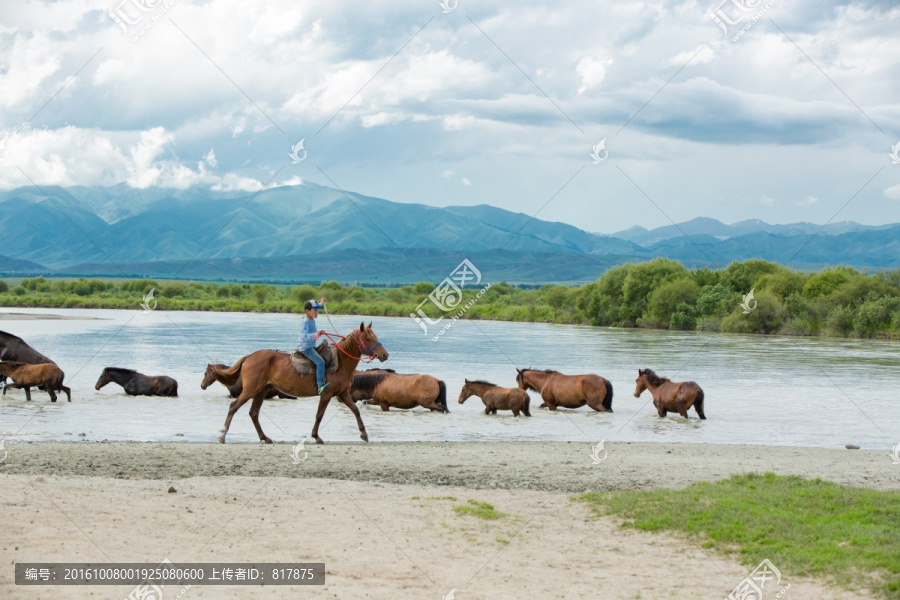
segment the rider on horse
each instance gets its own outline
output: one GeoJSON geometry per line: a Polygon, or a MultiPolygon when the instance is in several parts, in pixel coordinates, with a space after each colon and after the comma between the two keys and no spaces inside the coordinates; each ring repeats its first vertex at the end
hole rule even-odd
{"type": "Polygon", "coordinates": [[[327,298],[323,297],[317,302],[311,299],[305,303],[305,311],[306,317],[301,328],[297,350],[316,365],[316,384],[319,396],[332,384],[324,382],[325,368],[325,361],[316,350],[316,342],[325,330],[317,330],[315,320],[318,315],[318,310],[324,307],[327,298]]]}

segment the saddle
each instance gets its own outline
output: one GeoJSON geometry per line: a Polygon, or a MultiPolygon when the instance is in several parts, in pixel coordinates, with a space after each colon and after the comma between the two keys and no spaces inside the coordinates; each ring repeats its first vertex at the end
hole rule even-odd
{"type": "MultiPolygon", "coordinates": [[[[317,352],[325,361],[326,368],[325,370],[326,374],[331,374],[336,372],[338,367],[338,348],[331,344],[324,344],[316,348],[317,352]]],[[[291,354],[291,359],[293,368],[296,373],[301,375],[315,373],[316,369],[316,365],[296,349],[291,354]]]]}

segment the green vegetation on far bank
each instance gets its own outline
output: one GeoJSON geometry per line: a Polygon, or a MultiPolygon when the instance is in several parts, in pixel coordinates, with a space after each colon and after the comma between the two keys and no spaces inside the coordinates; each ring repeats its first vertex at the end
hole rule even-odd
{"type": "MultiPolygon", "coordinates": [[[[597,281],[580,287],[548,285],[535,289],[523,289],[503,283],[494,284],[476,300],[484,284],[465,290],[461,307],[475,299],[462,318],[545,322],[721,332],[900,339],[900,268],[868,275],[849,267],[829,268],[816,273],[797,272],[777,264],[760,260],[736,262],[721,270],[689,270],[676,261],[660,258],[648,262],[617,266],[604,273],[597,281]],[[753,298],[743,305],[745,295],[753,289],[753,298]]],[[[137,309],[151,287],[160,310],[301,312],[304,300],[326,296],[331,314],[363,314],[379,316],[406,316],[416,311],[435,287],[427,281],[399,288],[367,288],[341,285],[335,282],[291,287],[262,284],[229,284],[173,281],[134,280],[117,283],[97,279],[59,280],[40,278],[23,279],[18,286],[0,280],[0,306],[137,309]]],[[[420,308],[433,319],[443,314],[428,300],[420,308]]]]}
{"type": "Polygon", "coordinates": [[[823,577],[840,586],[871,588],[885,598],[900,600],[900,492],[884,492],[843,486],[818,479],[807,480],[794,476],[779,476],[769,473],[742,475],[714,483],[706,482],[675,491],[630,491],[606,493],[590,492],[577,497],[602,514],[613,514],[626,518],[625,526],[654,532],[672,530],[682,533],[700,546],[736,556],[748,566],[747,574],[767,557],[788,581],[795,576],[823,577]]]}

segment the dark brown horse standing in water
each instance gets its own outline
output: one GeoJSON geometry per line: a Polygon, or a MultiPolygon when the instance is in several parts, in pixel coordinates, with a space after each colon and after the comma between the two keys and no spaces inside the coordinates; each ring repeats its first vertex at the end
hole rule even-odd
{"type": "Polygon", "coordinates": [[[109,383],[115,383],[122,386],[127,395],[135,396],[139,395],[154,396],[164,396],[177,397],[177,381],[167,376],[147,376],[130,369],[114,367],[108,367],[103,370],[95,385],[95,390],[99,390],[109,383]]]}
{"type": "Polygon", "coordinates": [[[4,361],[0,363],[0,375],[6,376],[13,380],[14,384],[7,387],[24,388],[27,401],[31,401],[30,387],[37,387],[48,392],[51,398],[51,402],[57,402],[56,390],[60,390],[66,393],[68,401],[71,402],[71,389],[63,384],[64,372],[54,363],[34,364],[28,364],[20,362],[4,361]]]}
{"type": "MultiPolygon", "coordinates": [[[[235,375],[225,376],[221,375],[232,367],[221,363],[216,364],[208,364],[200,387],[204,390],[210,385],[217,381],[227,388],[231,397],[237,398],[243,390],[243,383],[239,372],[235,375]]],[[[270,385],[265,399],[277,397],[285,399],[296,399],[296,397],[279,391],[270,385]]]]}
{"type": "Polygon", "coordinates": [[[706,420],[704,412],[704,392],[696,382],[673,382],[669,379],[659,377],[650,369],[638,370],[634,395],[637,399],[644,390],[649,390],[653,399],[653,403],[657,410],[659,417],[665,417],[668,411],[678,412],[683,418],[688,419],[687,410],[694,407],[700,419],[706,420]]]}
{"type": "Polygon", "coordinates": [[[543,401],[542,407],[546,407],[553,411],[558,407],[569,408],[578,408],[586,404],[595,411],[602,412],[612,412],[613,387],[607,379],[595,374],[573,375],[566,375],[553,370],[517,369],[517,384],[520,389],[527,390],[532,389],[540,393],[543,401]]]}
{"type": "MultiPolygon", "coordinates": [[[[219,434],[218,440],[223,444],[233,416],[242,405],[252,398],[250,415],[261,442],[272,443],[271,439],[264,435],[258,420],[259,411],[270,385],[279,390],[300,397],[313,397],[318,395],[314,373],[300,375],[294,372],[290,354],[269,350],[260,350],[239,360],[236,364],[222,374],[226,377],[236,377],[239,372],[243,381],[243,390],[237,399],[231,403],[225,423],[219,434]]],[[[360,328],[353,331],[338,342],[338,370],[334,373],[326,375],[325,379],[332,385],[320,396],[315,423],[311,436],[319,443],[323,443],[317,432],[326,408],[332,397],[338,397],[353,413],[357,420],[361,439],[368,442],[368,437],[358,409],[350,396],[354,372],[364,352],[369,356],[377,357],[382,362],[388,359],[388,353],[372,330],[371,321],[368,327],[361,323],[360,328]]]]}
{"type": "Polygon", "coordinates": [[[383,411],[387,411],[391,408],[410,409],[420,406],[436,412],[449,413],[446,398],[446,386],[444,382],[430,375],[420,374],[398,374],[390,369],[370,369],[366,371],[357,371],[354,375],[350,396],[354,401],[365,400],[380,406],[383,411]]]}
{"type": "Polygon", "coordinates": [[[480,397],[485,406],[485,414],[496,414],[498,410],[511,410],[514,416],[518,417],[520,412],[527,417],[531,417],[529,409],[530,399],[526,390],[518,388],[504,388],[488,382],[476,380],[471,382],[466,378],[458,399],[459,404],[463,404],[472,395],[480,397]]]}
{"type": "MultiPolygon", "coordinates": [[[[46,364],[44,363],[56,364],[53,360],[39,352],[26,343],[23,339],[19,337],[4,331],[0,331],[0,360],[30,364],[46,364]]],[[[6,391],[6,375],[0,375],[0,382],[4,387],[4,396],[6,391]]]]}

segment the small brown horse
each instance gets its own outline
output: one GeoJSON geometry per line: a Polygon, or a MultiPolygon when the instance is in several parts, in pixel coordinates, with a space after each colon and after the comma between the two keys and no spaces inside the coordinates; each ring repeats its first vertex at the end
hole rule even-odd
{"type": "Polygon", "coordinates": [[[389,369],[370,369],[366,371],[357,371],[354,375],[352,388],[349,393],[354,402],[361,400],[371,401],[380,406],[383,411],[389,411],[389,408],[411,409],[417,406],[444,413],[449,413],[446,398],[446,386],[444,382],[430,375],[412,374],[398,374],[389,369]]]}
{"type": "MultiPolygon", "coordinates": [[[[270,385],[279,390],[300,397],[313,397],[318,395],[314,373],[300,375],[294,372],[290,354],[269,350],[260,350],[241,359],[230,368],[222,373],[224,377],[236,379],[239,373],[244,383],[242,393],[231,403],[224,426],[219,432],[218,440],[223,444],[233,416],[247,400],[253,399],[249,414],[262,443],[272,443],[271,439],[264,434],[259,423],[258,415],[270,385]]],[[[339,365],[336,372],[325,376],[326,381],[332,385],[320,397],[314,426],[311,436],[319,443],[324,443],[317,433],[326,408],[332,398],[336,396],[351,410],[356,418],[361,439],[368,442],[368,437],[358,409],[349,394],[355,372],[364,351],[368,356],[376,357],[382,362],[388,359],[388,352],[379,341],[371,326],[371,321],[368,327],[361,323],[360,328],[353,331],[336,344],[340,350],[338,354],[339,365]]]]}
{"type": "Polygon", "coordinates": [[[9,377],[15,384],[7,387],[24,388],[27,401],[31,401],[30,387],[41,387],[50,394],[51,402],[57,401],[56,389],[66,392],[68,401],[71,402],[71,389],[63,384],[64,372],[54,363],[34,364],[10,361],[2,361],[0,365],[0,374],[9,377]]]}
{"type": "Polygon", "coordinates": [[[569,408],[578,408],[586,404],[595,411],[602,412],[613,412],[612,408],[613,390],[611,383],[606,379],[596,374],[566,375],[553,370],[517,369],[517,383],[519,388],[526,391],[532,389],[540,393],[543,401],[541,408],[546,407],[553,411],[558,407],[569,408]]]}
{"type": "Polygon", "coordinates": [[[527,391],[517,388],[504,388],[488,382],[478,380],[472,381],[465,379],[464,385],[460,393],[458,401],[462,405],[472,394],[480,397],[485,406],[485,414],[496,414],[498,410],[511,410],[514,416],[518,417],[520,412],[527,417],[531,417],[529,409],[530,399],[527,391]]]}
{"type": "MultiPolygon", "coordinates": [[[[216,364],[208,364],[200,387],[204,390],[210,385],[217,381],[227,388],[231,397],[237,398],[243,390],[243,384],[239,371],[237,376],[225,377],[221,374],[231,368],[224,364],[218,363],[216,364]]],[[[270,386],[265,399],[277,397],[285,399],[296,399],[296,397],[283,393],[270,386]]]]}
{"type": "Polygon", "coordinates": [[[668,411],[678,412],[684,419],[688,419],[687,410],[694,407],[700,419],[706,420],[704,412],[704,392],[696,382],[673,382],[669,379],[659,377],[650,369],[638,370],[634,395],[637,399],[644,390],[649,390],[653,399],[653,403],[657,410],[659,417],[665,417],[668,411]]]}

